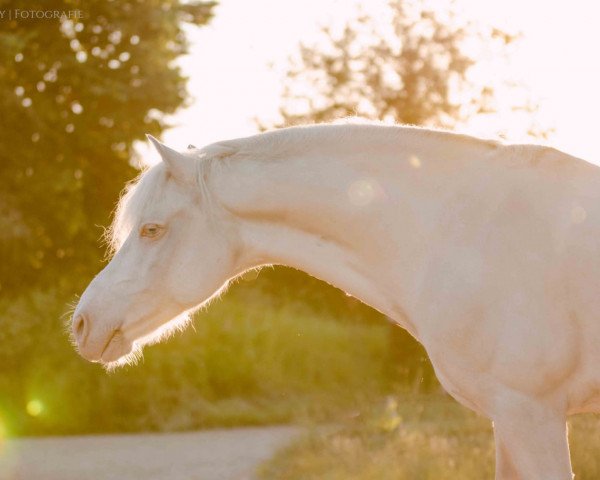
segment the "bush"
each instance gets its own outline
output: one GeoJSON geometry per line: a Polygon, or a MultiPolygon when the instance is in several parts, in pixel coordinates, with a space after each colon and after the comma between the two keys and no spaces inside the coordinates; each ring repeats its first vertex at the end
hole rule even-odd
{"type": "Polygon", "coordinates": [[[311,303],[281,302],[273,295],[263,292],[261,284],[242,282],[204,312],[197,314],[193,327],[160,345],[147,347],[141,363],[110,373],[80,358],[69,343],[61,317],[68,317],[68,300],[73,297],[69,292],[34,290],[15,299],[0,300],[0,341],[2,345],[0,383],[0,420],[12,435],[82,433],[111,431],[180,430],[219,425],[259,424],[297,420],[329,418],[391,388],[394,372],[387,325],[383,321],[342,318],[311,303]]]}

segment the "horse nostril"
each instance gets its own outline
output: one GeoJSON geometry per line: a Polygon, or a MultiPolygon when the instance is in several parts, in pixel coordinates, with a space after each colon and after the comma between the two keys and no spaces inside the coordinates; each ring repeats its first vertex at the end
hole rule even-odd
{"type": "Polygon", "coordinates": [[[76,339],[78,343],[81,343],[86,335],[87,331],[87,321],[85,315],[78,315],[73,321],[73,332],[76,339]]]}

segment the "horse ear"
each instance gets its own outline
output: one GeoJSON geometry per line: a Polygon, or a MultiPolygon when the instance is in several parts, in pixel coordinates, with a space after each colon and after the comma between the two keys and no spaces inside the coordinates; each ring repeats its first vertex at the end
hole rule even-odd
{"type": "Polygon", "coordinates": [[[147,133],[147,137],[157,150],[171,175],[177,180],[184,182],[194,181],[195,176],[195,162],[191,159],[158,141],[156,138],[147,133]]]}

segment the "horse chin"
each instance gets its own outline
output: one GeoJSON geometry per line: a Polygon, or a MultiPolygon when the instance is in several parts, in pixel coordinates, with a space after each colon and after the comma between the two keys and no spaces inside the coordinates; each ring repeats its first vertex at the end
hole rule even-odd
{"type": "Polygon", "coordinates": [[[122,337],[112,339],[102,353],[101,362],[107,369],[111,369],[128,364],[132,364],[136,363],[140,356],[141,352],[141,348],[134,343],[128,341],[122,337]]]}
{"type": "Polygon", "coordinates": [[[100,361],[107,370],[111,370],[126,365],[135,365],[142,356],[142,349],[145,345],[149,345],[157,343],[172,335],[174,332],[183,330],[190,320],[190,311],[187,311],[168,321],[159,327],[152,330],[148,333],[132,337],[133,332],[122,330],[111,339],[102,353],[100,361]]]}
{"type": "Polygon", "coordinates": [[[190,322],[191,320],[191,311],[186,311],[170,319],[158,327],[143,335],[136,339],[134,343],[140,346],[150,345],[162,342],[178,331],[183,331],[190,322]]]}

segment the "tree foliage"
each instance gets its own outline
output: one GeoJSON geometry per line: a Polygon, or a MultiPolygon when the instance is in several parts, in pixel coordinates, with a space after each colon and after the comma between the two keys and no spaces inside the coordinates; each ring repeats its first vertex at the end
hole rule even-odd
{"type": "Polygon", "coordinates": [[[519,98],[510,100],[510,111],[533,111],[536,106],[510,78],[498,78],[498,72],[477,77],[477,69],[482,59],[495,60],[485,68],[501,68],[518,36],[492,27],[484,28],[464,19],[450,7],[431,9],[425,0],[390,0],[385,11],[376,17],[363,12],[340,29],[325,26],[317,42],[301,45],[297,56],[293,60],[285,82],[280,126],[324,122],[355,115],[367,118],[415,125],[452,127],[473,117],[497,112],[509,96],[509,91],[519,91],[519,98]],[[503,94],[501,100],[496,94],[501,90],[503,94]]]}
{"type": "Polygon", "coordinates": [[[164,128],[162,114],[174,112],[186,99],[185,79],[174,61],[188,48],[181,24],[185,22],[204,24],[210,19],[213,3],[172,0],[129,1],[80,0],[4,1],[2,8],[13,12],[13,19],[2,19],[0,35],[0,233],[2,263],[0,270],[0,290],[13,292],[41,284],[66,282],[82,273],[97,270],[102,251],[97,242],[102,230],[92,227],[106,224],[119,190],[136,172],[129,162],[134,140],[142,139],[145,132],[157,134],[164,128]],[[16,9],[25,10],[72,12],[79,9],[82,18],[15,18],[16,9]]]}

